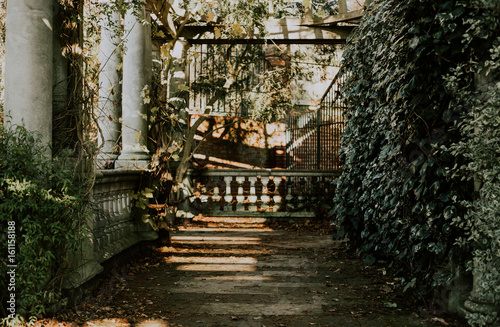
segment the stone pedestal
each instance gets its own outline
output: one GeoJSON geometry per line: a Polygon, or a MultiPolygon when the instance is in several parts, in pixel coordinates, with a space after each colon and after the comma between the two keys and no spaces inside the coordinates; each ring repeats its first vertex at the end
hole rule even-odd
{"type": "Polygon", "coordinates": [[[137,168],[148,168],[150,157],[147,147],[147,108],[144,102],[143,95],[143,90],[147,85],[146,53],[151,50],[146,48],[146,37],[151,37],[146,32],[146,28],[143,22],[145,15],[144,7],[142,7],[142,11],[138,13],[130,10],[125,14],[125,29],[124,34],[126,39],[124,56],[123,61],[123,93],[122,116],[122,151],[116,164],[120,167],[137,168]]]}
{"type": "MultiPolygon", "coordinates": [[[[13,125],[20,125],[24,124],[27,129],[41,134],[44,144],[51,144],[52,139],[53,71],[53,17],[57,2],[50,0],[32,0],[30,1],[9,1],[7,6],[6,37],[5,100],[6,121],[13,125]]],[[[48,149],[47,156],[52,155],[48,149]]]]}
{"type": "Polygon", "coordinates": [[[119,121],[121,116],[121,90],[120,79],[121,75],[118,69],[121,62],[122,48],[121,50],[120,23],[120,14],[117,12],[113,12],[108,16],[104,15],[101,24],[101,37],[99,58],[100,62],[99,87],[99,120],[100,134],[98,140],[100,148],[98,159],[100,167],[106,167],[111,168],[119,153],[118,142],[121,130],[119,121]]]}

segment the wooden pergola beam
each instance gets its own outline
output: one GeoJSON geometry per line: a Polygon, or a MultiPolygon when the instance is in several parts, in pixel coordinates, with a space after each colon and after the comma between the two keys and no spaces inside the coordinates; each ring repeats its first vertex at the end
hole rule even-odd
{"type": "Polygon", "coordinates": [[[165,28],[170,36],[174,35],[185,39],[192,44],[264,44],[268,43],[285,44],[344,44],[355,26],[337,26],[338,23],[353,21],[360,19],[363,14],[363,10],[359,10],[351,12],[343,13],[323,19],[309,17],[305,18],[271,19],[266,20],[265,25],[268,31],[268,35],[264,38],[260,39],[222,39],[202,38],[200,37],[204,32],[212,30],[214,26],[204,26],[186,25],[179,31],[177,31],[170,13],[174,0],[147,0],[147,3],[165,28]]]}
{"type": "Polygon", "coordinates": [[[361,19],[364,14],[364,10],[360,9],[362,10],[358,10],[346,13],[343,13],[331,16],[327,18],[321,19],[311,19],[310,22],[306,22],[305,21],[304,26],[319,26],[330,25],[339,23],[344,22],[348,22],[355,21],[361,19]]]}
{"type": "Polygon", "coordinates": [[[345,44],[347,40],[343,39],[302,39],[304,40],[296,39],[185,39],[191,44],[345,44]]]}
{"type": "Polygon", "coordinates": [[[311,20],[306,18],[290,18],[288,19],[270,19],[266,20],[265,25],[268,32],[267,38],[281,40],[298,40],[302,41],[307,40],[343,40],[345,41],[352,31],[353,26],[311,26],[311,20]]]}

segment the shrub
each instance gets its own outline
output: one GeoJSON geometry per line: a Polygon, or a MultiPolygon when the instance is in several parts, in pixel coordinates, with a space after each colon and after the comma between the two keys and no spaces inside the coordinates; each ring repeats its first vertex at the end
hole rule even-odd
{"type": "MultiPolygon", "coordinates": [[[[346,114],[347,125],[342,142],[342,153],[345,165],[337,186],[335,212],[339,227],[339,237],[348,237],[352,246],[360,249],[368,264],[382,257],[392,263],[403,276],[403,287],[425,297],[434,287],[452,282],[454,270],[477,256],[481,238],[487,241],[486,252],[481,255],[484,259],[489,255],[498,261],[497,217],[494,190],[485,183],[479,196],[475,193],[474,178],[480,177],[493,185],[498,182],[498,120],[498,109],[493,110],[494,105],[479,106],[474,77],[498,66],[498,34],[500,19],[498,4],[483,1],[387,0],[373,2],[360,26],[351,36],[344,54],[343,71],[348,77],[344,91],[349,108],[346,114]]],[[[488,278],[498,275],[489,268],[488,278]]],[[[486,291],[493,292],[494,281],[486,291]]],[[[491,102],[498,98],[490,95],[491,102]]]]}
{"type": "MultiPolygon", "coordinates": [[[[47,159],[46,149],[41,143],[40,139],[20,126],[12,130],[0,129],[0,220],[3,227],[0,236],[0,252],[7,253],[7,239],[12,240],[11,233],[7,234],[8,226],[15,226],[15,255],[8,258],[10,265],[15,265],[15,289],[2,285],[1,290],[2,313],[6,316],[11,313],[4,307],[13,292],[17,300],[16,313],[21,316],[32,316],[44,313],[48,306],[58,301],[63,278],[69,267],[67,259],[68,251],[74,250],[79,243],[82,218],[84,214],[83,193],[63,158],[47,159]]],[[[0,274],[6,277],[8,267],[2,264],[0,274]]]]}

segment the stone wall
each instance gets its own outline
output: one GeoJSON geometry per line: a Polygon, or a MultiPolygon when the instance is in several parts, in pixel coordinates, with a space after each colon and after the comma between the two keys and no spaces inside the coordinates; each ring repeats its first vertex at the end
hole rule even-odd
{"type": "Polygon", "coordinates": [[[72,259],[75,270],[67,279],[64,286],[68,289],[77,288],[103,271],[103,265],[106,261],[143,241],[151,241],[157,238],[157,234],[148,223],[143,221],[140,213],[135,210],[130,194],[137,191],[140,186],[142,175],[141,170],[116,170],[105,170],[97,172],[95,185],[92,194],[93,200],[90,208],[92,213],[87,222],[87,237],[79,253],[75,254],[72,259]]]}

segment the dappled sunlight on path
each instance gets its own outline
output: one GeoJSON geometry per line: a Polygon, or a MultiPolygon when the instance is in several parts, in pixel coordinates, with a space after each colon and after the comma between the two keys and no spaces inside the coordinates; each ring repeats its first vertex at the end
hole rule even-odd
{"type": "Polygon", "coordinates": [[[96,308],[98,302],[82,304],[75,315],[66,315],[82,326],[156,326],[160,327],[225,326],[276,326],[280,327],[325,326],[433,326],[432,316],[424,316],[420,311],[406,308],[404,299],[397,289],[397,282],[385,275],[382,267],[363,267],[359,260],[343,251],[343,244],[332,240],[332,236],[310,231],[293,231],[269,228],[264,219],[236,218],[205,218],[179,228],[171,233],[171,244],[157,249],[154,255],[140,264],[132,264],[127,271],[117,277],[118,290],[102,307],[96,308]]]}

